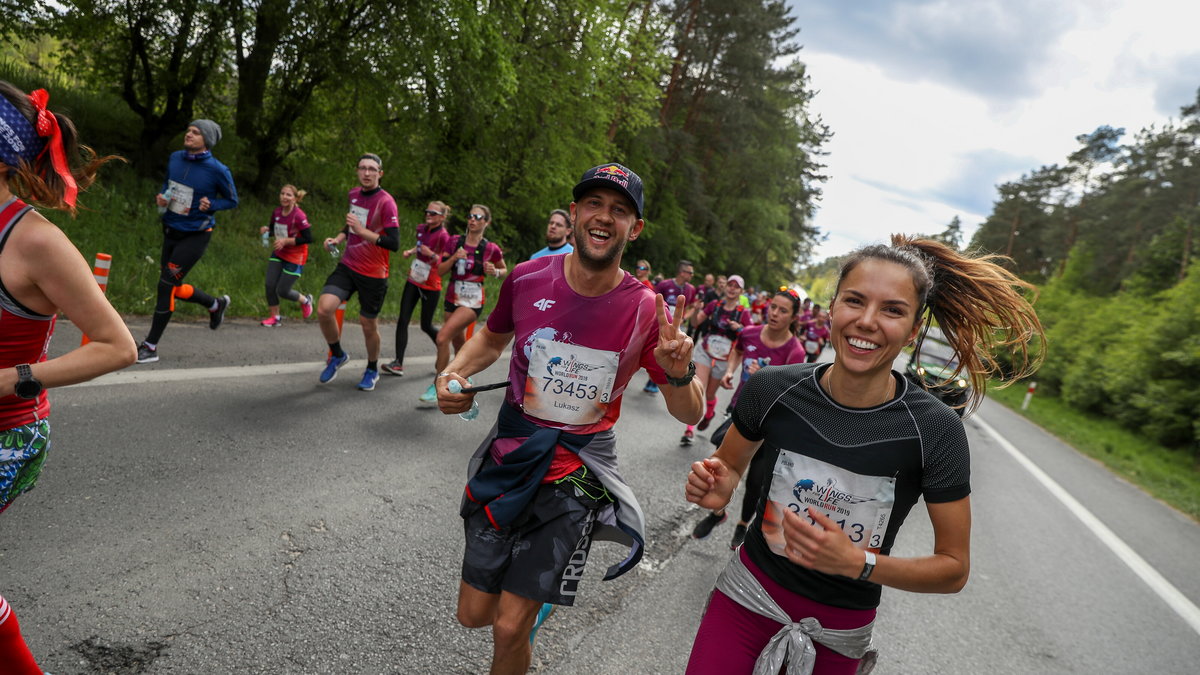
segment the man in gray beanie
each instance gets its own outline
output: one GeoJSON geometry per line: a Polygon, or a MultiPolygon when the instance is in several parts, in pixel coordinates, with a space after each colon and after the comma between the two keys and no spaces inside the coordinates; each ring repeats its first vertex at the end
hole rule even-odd
{"type": "Polygon", "coordinates": [[[210,150],[219,142],[222,136],[221,128],[216,122],[206,119],[197,119],[192,122],[190,126],[196,128],[200,133],[203,139],[205,147],[210,150]]]}
{"type": "Polygon", "coordinates": [[[201,304],[209,313],[209,325],[212,330],[219,328],[230,300],[228,295],[215,297],[183,281],[184,277],[199,260],[206,249],[216,225],[214,212],[236,207],[239,201],[229,169],[212,156],[210,149],[221,139],[221,127],[211,120],[197,119],[189,125],[184,135],[183,150],[174,152],[169,158],[167,175],[155,199],[160,211],[164,235],[155,310],[150,331],[138,350],[138,364],[158,361],[158,343],[173,314],[176,299],[201,304]]]}

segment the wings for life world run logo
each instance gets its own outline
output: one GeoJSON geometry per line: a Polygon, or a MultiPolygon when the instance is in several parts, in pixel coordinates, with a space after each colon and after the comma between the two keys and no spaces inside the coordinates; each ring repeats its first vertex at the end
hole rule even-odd
{"type": "Polygon", "coordinates": [[[571,355],[568,359],[558,356],[553,357],[548,361],[546,369],[551,376],[575,379],[579,377],[579,373],[584,373],[599,369],[600,366],[581,362],[577,360],[575,356],[571,355]]]}
{"type": "Polygon", "coordinates": [[[596,177],[603,178],[617,183],[623,187],[629,188],[628,172],[614,165],[610,165],[597,170],[596,177]]]}
{"type": "Polygon", "coordinates": [[[837,481],[833,478],[828,478],[825,485],[818,487],[814,480],[806,478],[797,481],[794,485],[792,491],[793,495],[799,502],[819,507],[829,511],[848,515],[849,511],[842,504],[852,505],[870,501],[870,498],[859,497],[837,489],[837,481]]]}

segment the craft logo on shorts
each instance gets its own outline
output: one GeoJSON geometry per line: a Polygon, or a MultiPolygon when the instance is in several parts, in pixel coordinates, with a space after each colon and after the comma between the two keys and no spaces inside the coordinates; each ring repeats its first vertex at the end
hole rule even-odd
{"type": "Polygon", "coordinates": [[[607,179],[617,183],[623,187],[629,188],[629,173],[617,166],[610,165],[597,170],[596,176],[607,179]]]}
{"type": "Polygon", "coordinates": [[[602,366],[585,363],[578,360],[572,354],[568,359],[558,356],[552,357],[547,364],[547,371],[552,376],[575,378],[579,378],[579,373],[584,373],[599,369],[602,366]]]}
{"type": "Polygon", "coordinates": [[[824,486],[818,487],[815,481],[808,478],[798,480],[794,485],[792,492],[797,500],[806,504],[817,506],[831,510],[837,510],[840,503],[855,504],[870,501],[870,498],[860,497],[837,489],[837,481],[833,478],[828,478],[824,486]]]}

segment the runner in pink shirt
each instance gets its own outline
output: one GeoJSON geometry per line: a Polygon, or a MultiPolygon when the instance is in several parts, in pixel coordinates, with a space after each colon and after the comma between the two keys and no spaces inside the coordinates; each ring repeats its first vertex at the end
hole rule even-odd
{"type": "Polygon", "coordinates": [[[668,411],[681,422],[698,421],[703,411],[703,390],[691,362],[693,341],[677,328],[687,306],[681,303],[671,322],[662,300],[619,267],[624,247],[643,231],[641,178],[622,165],[608,164],[589,169],[575,188],[570,209],[576,232],[575,250],[567,255],[549,256],[519,264],[505,281],[488,322],[460,351],[437,380],[439,408],[448,415],[470,410],[475,393],[451,393],[451,387],[470,387],[466,377],[480,372],[496,361],[514,338],[508,376],[510,386],[496,426],[471,459],[462,510],[466,529],[466,548],[458,600],[457,619],[467,627],[494,626],[491,672],[526,672],[531,660],[531,634],[554,606],[573,604],[581,572],[593,539],[612,539],[631,547],[625,561],[611,567],[606,578],[616,577],[638,564],[644,540],[644,519],[632,492],[617,470],[613,425],[619,415],[622,395],[635,371],[644,367],[662,388],[668,411]]]}
{"type": "MultiPolygon", "coordinates": [[[[745,384],[753,373],[769,365],[778,366],[805,362],[805,351],[791,329],[799,304],[798,294],[790,290],[781,290],[775,294],[768,306],[768,320],[766,324],[748,327],[742,331],[734,345],[720,385],[727,389],[732,388],[738,365],[742,366],[741,377],[730,403],[731,408],[735,406],[745,384]]],[[[756,507],[760,488],[766,478],[762,473],[770,468],[763,461],[753,459],[746,476],[747,491],[744,496],[741,515],[730,544],[730,549],[736,549],[744,540],[748,525],[756,507]]],[[[709,514],[696,525],[692,537],[699,539],[705,539],[716,526],[724,522],[727,517],[726,510],[722,508],[709,514]]],[[[710,436],[713,444],[719,446],[733,420],[731,416],[710,436]]]]}
{"type": "Polygon", "coordinates": [[[345,252],[322,290],[318,305],[318,316],[323,336],[329,345],[329,357],[318,381],[324,384],[334,380],[338,370],[350,359],[340,345],[340,332],[336,317],[337,308],[355,293],[359,293],[360,315],[368,362],[358,389],[366,391],[374,390],[379,377],[378,364],[381,342],[378,319],[388,287],[390,252],[399,250],[398,213],[394,198],[379,186],[383,174],[381,157],[367,152],[357,162],[357,176],[360,185],[351,190],[345,228],[336,236],[325,240],[326,249],[331,249],[346,244],[345,252]]]}
{"type": "Polygon", "coordinates": [[[442,276],[438,271],[443,258],[451,253],[450,249],[452,238],[443,224],[451,212],[451,208],[442,201],[432,201],[426,206],[424,222],[417,226],[415,246],[401,253],[404,258],[413,257],[402,295],[395,340],[396,358],[391,362],[381,366],[383,373],[398,376],[403,376],[403,360],[407,348],[409,323],[418,301],[421,305],[420,328],[436,345],[438,331],[433,327],[433,320],[439,295],[442,289],[442,276]]]}
{"type": "MultiPolygon", "coordinates": [[[[450,360],[450,347],[460,350],[465,342],[465,329],[479,319],[485,302],[484,279],[489,276],[500,278],[508,272],[499,245],[484,238],[484,234],[491,221],[491,211],[486,205],[476,204],[471,207],[467,222],[467,234],[458,236],[446,244],[447,254],[439,266],[438,273],[451,275],[445,295],[443,324],[435,340],[437,346],[436,371],[442,372],[450,360]]],[[[418,399],[423,402],[430,403],[437,401],[436,379],[418,399]]]]}
{"type": "Polygon", "coordinates": [[[715,415],[715,408],[717,401],[717,388],[726,369],[726,363],[735,342],[742,331],[751,324],[750,313],[741,306],[740,298],[744,282],[741,276],[735,274],[729,277],[725,286],[723,299],[710,301],[696,316],[697,330],[700,337],[696,350],[697,374],[706,384],[706,412],[698,427],[687,426],[680,441],[681,445],[687,446],[692,444],[695,429],[705,430],[715,415]]]}
{"type": "Polygon", "coordinates": [[[279,197],[280,205],[273,212],[270,225],[262,226],[260,232],[273,238],[273,250],[268,262],[266,281],[266,294],[269,307],[269,316],[260,323],[264,327],[279,327],[282,323],[279,299],[283,297],[300,304],[303,318],[309,318],[315,309],[312,295],[302,295],[292,287],[300,277],[308,256],[308,245],[312,240],[311,228],[306,215],[298,206],[307,193],[288,183],[281,188],[279,197]]]}

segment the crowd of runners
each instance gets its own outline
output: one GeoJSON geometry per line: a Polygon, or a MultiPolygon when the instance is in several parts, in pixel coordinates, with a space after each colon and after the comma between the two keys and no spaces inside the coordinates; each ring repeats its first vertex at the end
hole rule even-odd
{"type": "MultiPolygon", "coordinates": [[[[656,277],[649,261],[622,268],[624,249],[644,232],[645,195],[639,174],[620,163],[599,164],[582,173],[567,208],[549,212],[545,248],[511,267],[500,246],[486,238],[492,210],[471,204],[462,234],[448,232],[449,204],[431,200],[414,232],[402,234],[396,202],[382,186],[385,162],[374,153],[360,155],[343,226],[322,245],[339,260],[316,297],[295,290],[315,238],[300,204],[306,192],[286,184],[262,234],[270,250],[264,283],[269,311],[261,326],[280,326],[282,299],[296,304],[305,319],[315,311],[328,355],[318,382],[329,383],[352,358],[342,343],[337,311],[356,294],[367,362],[357,388],[372,391],[383,373],[402,377],[410,321],[419,303],[419,329],[436,345],[436,374],[420,398],[449,415],[471,412],[477,390],[472,379],[511,350],[503,407],[469,462],[460,508],[465,540],[456,618],[466,627],[491,627],[494,674],[527,671],[537,629],[557,606],[573,606],[593,540],[616,540],[629,551],[604,577],[613,580],[639,563],[646,522],[637,498],[620,473],[615,429],[630,382],[643,368],[650,379],[635,396],[661,395],[668,414],[684,427],[681,446],[712,426],[713,455],[691,464],[683,482],[686,499],[707,510],[692,535],[704,539],[725,519],[729,499],[744,477],[745,496],[730,546],[735,552],[717,581],[692,649],[689,673],[805,672],[852,673],[871,661],[871,632],[882,586],[920,592],[956,592],[969,576],[970,495],[968,442],[958,414],[892,370],[892,362],[931,320],[942,325],[974,385],[975,406],[995,365],[980,355],[999,343],[1020,356],[1042,331],[1017,279],[990,260],[971,258],[933,241],[901,237],[851,254],[827,309],[787,285],[752,289],[741,274],[708,274],[694,287],[692,262],[677,261],[670,277],[656,277]],[[936,543],[930,555],[908,559],[888,555],[898,529],[919,496],[926,501],[936,543]],[[379,325],[393,251],[408,261],[392,361],[382,364],[379,325]],[[487,277],[502,279],[492,313],[482,318],[487,277]],[[717,392],[734,390],[722,420],[717,422],[717,392]],[[440,328],[433,323],[439,298],[444,312],[440,328]],[[834,358],[816,361],[828,346],[834,358]]],[[[22,200],[73,211],[76,191],[90,183],[103,158],[84,162],[70,120],[45,111],[45,91],[28,95],[0,82],[0,318],[8,327],[0,338],[0,467],[0,512],[35,482],[49,446],[47,388],[79,382],[130,364],[154,362],[177,299],[204,306],[212,329],[219,328],[230,302],[184,282],[213,237],[216,212],[239,205],[230,171],[212,155],[221,126],[203,118],[189,125],[157,196],[164,241],[151,331],[137,347],[66,237],[22,200]],[[91,343],[48,361],[44,349],[59,310],[90,335],[91,343]]],[[[0,597],[0,662],[17,664],[6,672],[41,675],[8,607],[0,597]]]]}

